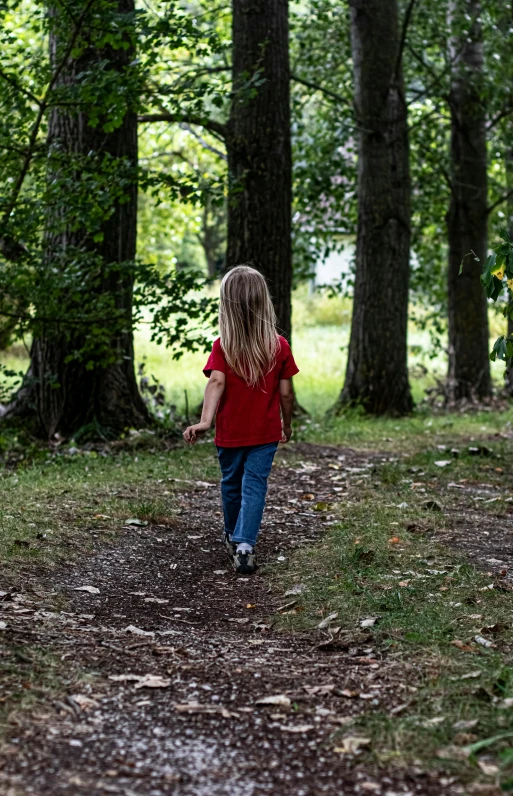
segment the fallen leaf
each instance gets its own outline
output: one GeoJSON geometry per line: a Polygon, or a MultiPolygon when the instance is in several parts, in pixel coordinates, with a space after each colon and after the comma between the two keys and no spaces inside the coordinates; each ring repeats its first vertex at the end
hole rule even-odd
{"type": "Polygon", "coordinates": [[[318,624],[317,628],[319,629],[323,629],[327,627],[332,621],[338,617],[338,612],[333,612],[326,617],[318,624]]]}
{"type": "Polygon", "coordinates": [[[80,586],[82,587],[77,587],[72,590],[76,591],[80,591],[87,592],[91,594],[99,594],[100,590],[96,587],[92,586],[80,586]]]}
{"type": "Polygon", "coordinates": [[[170,679],[163,678],[162,676],[156,675],[147,674],[137,683],[135,687],[136,689],[145,688],[168,688],[171,682],[170,679]]]}
{"type": "Polygon", "coordinates": [[[136,635],[153,637],[155,634],[151,631],[145,631],[133,625],[128,625],[124,630],[124,632],[131,633],[136,635]]]}
{"type": "Polygon", "coordinates": [[[441,759],[467,760],[470,755],[470,751],[468,747],[447,746],[449,747],[440,748],[436,752],[436,756],[441,759]]]}
{"type": "Polygon", "coordinates": [[[227,621],[230,622],[241,624],[246,624],[250,621],[249,617],[245,617],[241,618],[228,618],[227,621]]]}
{"type": "Polygon", "coordinates": [[[125,673],[127,674],[109,675],[108,679],[115,682],[124,682],[139,681],[142,679],[142,675],[137,675],[129,673],[125,673]]]}
{"type": "Polygon", "coordinates": [[[388,538],[388,542],[392,544],[396,544],[401,542],[401,540],[398,536],[394,536],[389,539],[388,538]]]}
{"type": "Polygon", "coordinates": [[[135,518],[130,518],[125,521],[125,525],[130,526],[147,526],[149,522],[135,518]]]}
{"type": "Polygon", "coordinates": [[[370,746],[371,742],[370,738],[355,736],[349,736],[342,739],[342,746],[335,747],[333,751],[343,754],[355,754],[362,748],[360,747],[370,746]]]}
{"type": "Polygon", "coordinates": [[[483,761],[478,761],[478,765],[482,772],[487,776],[496,776],[499,772],[499,767],[493,764],[487,763],[483,761]]]}
{"type": "Polygon", "coordinates": [[[480,721],[477,719],[473,719],[471,720],[461,720],[456,722],[452,725],[453,729],[460,731],[461,730],[469,730],[475,728],[480,721]]]}
{"type": "Polygon", "coordinates": [[[148,603],[167,604],[170,602],[168,599],[164,599],[155,597],[148,597],[144,599],[144,602],[148,603]]]}
{"type": "Polygon", "coordinates": [[[82,710],[86,711],[92,708],[99,707],[99,703],[94,699],[81,694],[76,695],[72,695],[72,699],[82,710]]]}
{"type": "Polygon", "coordinates": [[[420,726],[424,728],[428,728],[435,727],[445,722],[445,717],[441,716],[442,717],[435,717],[427,719],[422,720],[418,722],[418,726],[420,726]]]}
{"type": "Polygon", "coordinates": [[[320,501],[313,505],[313,510],[317,512],[321,512],[326,511],[329,509],[329,504],[326,502],[320,501]]]}
{"type": "Polygon", "coordinates": [[[283,725],[278,728],[284,732],[297,733],[302,733],[307,732],[314,729],[314,725],[308,724],[302,724],[298,725],[283,725]]]}
{"type": "Polygon", "coordinates": [[[381,617],[370,617],[360,621],[360,625],[362,628],[366,628],[373,627],[379,619],[381,617]]]}
{"type": "Polygon", "coordinates": [[[286,695],[280,694],[278,695],[272,695],[259,698],[255,701],[255,705],[268,705],[279,706],[289,709],[291,706],[291,701],[286,695]]]}
{"type": "Polygon", "coordinates": [[[450,643],[462,651],[467,652],[474,652],[474,649],[467,644],[466,644],[462,641],[457,639],[453,639],[450,643]]]}
{"type": "Polygon", "coordinates": [[[335,684],[324,684],[326,685],[309,686],[305,686],[304,689],[308,695],[323,694],[330,693],[336,687],[335,684]]]}
{"type": "Polygon", "coordinates": [[[405,580],[403,581],[399,581],[398,584],[399,587],[408,587],[410,583],[410,580],[405,580]]]}
{"type": "Polygon", "coordinates": [[[357,691],[353,691],[349,689],[344,689],[339,693],[343,696],[349,698],[354,698],[359,696],[359,692],[357,691]]]}
{"type": "Polygon", "coordinates": [[[248,603],[247,605],[246,603],[246,608],[249,609],[256,609],[257,605],[255,604],[248,603]]]}
{"type": "Polygon", "coordinates": [[[434,462],[435,466],[442,468],[443,468],[451,464],[452,462],[452,460],[439,460],[434,462]]]}
{"type": "Polygon", "coordinates": [[[308,493],[301,496],[301,500],[305,500],[310,501],[315,499],[315,495],[311,493],[308,493]]]}
{"type": "Polygon", "coordinates": [[[177,712],[184,713],[195,713],[214,714],[218,714],[225,718],[230,718],[234,717],[238,718],[238,714],[227,710],[227,709],[222,706],[216,705],[207,705],[194,702],[189,703],[174,704],[174,708],[177,712]]]}

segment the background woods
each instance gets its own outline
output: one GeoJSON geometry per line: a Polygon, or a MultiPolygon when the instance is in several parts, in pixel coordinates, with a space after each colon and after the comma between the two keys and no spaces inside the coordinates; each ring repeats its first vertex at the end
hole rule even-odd
{"type": "MultiPolygon", "coordinates": [[[[463,0],[336,4],[326,0],[297,3],[273,0],[216,8],[201,2],[138,6],[101,0],[47,5],[30,2],[3,6],[0,145],[2,154],[0,342],[3,348],[3,416],[29,419],[43,436],[97,433],[108,437],[154,422],[154,399],[141,397],[134,370],[144,350],[156,364],[155,344],[167,345],[183,362],[166,367],[166,386],[173,397],[189,386],[194,351],[204,351],[215,334],[215,280],[234,263],[253,260],[268,278],[282,332],[314,350],[317,336],[328,360],[337,357],[322,404],[339,412],[354,404],[373,414],[404,414],[436,384],[441,402],[486,400],[502,384],[491,382],[489,333],[508,331],[490,308],[479,278],[488,254],[488,239],[495,243],[511,218],[511,7],[463,0]],[[422,362],[424,376],[410,367],[422,362]],[[23,345],[31,356],[24,364],[23,345]]],[[[311,380],[303,398],[298,384],[303,407],[317,412],[319,389],[311,380]]],[[[506,288],[494,297],[504,307],[506,288]]]]}

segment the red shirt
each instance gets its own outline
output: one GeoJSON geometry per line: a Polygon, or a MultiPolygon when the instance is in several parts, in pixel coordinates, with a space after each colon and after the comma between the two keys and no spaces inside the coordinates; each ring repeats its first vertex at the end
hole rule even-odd
{"type": "Polygon", "coordinates": [[[237,447],[263,444],[280,441],[282,437],[279,392],[279,379],[287,379],[299,372],[293,357],[289,344],[284,337],[279,336],[280,348],[277,354],[275,366],[256,387],[248,386],[244,379],[235,374],[226,361],[219,338],[215,340],[212,350],[203,372],[208,378],[214,369],[223,372],[226,378],[224,391],[217,410],[215,444],[221,447],[237,447]]]}

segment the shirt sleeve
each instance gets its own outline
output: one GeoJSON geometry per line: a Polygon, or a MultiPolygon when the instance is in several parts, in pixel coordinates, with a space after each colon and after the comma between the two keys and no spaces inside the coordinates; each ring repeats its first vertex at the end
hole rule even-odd
{"type": "Polygon", "coordinates": [[[282,341],[282,348],[283,360],[279,378],[282,379],[287,379],[291,378],[299,372],[299,370],[295,362],[289,343],[284,338],[282,341]]]}
{"type": "Polygon", "coordinates": [[[211,353],[203,370],[206,377],[209,378],[212,371],[215,370],[220,371],[226,374],[227,370],[227,365],[221,346],[219,338],[214,341],[211,353]]]}

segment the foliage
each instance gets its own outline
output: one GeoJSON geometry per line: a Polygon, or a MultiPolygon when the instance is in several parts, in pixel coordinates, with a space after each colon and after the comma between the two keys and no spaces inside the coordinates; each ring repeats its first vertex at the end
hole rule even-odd
{"type": "MultiPolygon", "coordinates": [[[[485,263],[481,280],[488,298],[495,302],[504,298],[506,287],[508,297],[503,310],[504,318],[513,319],[513,301],[509,292],[513,287],[513,240],[508,230],[504,229],[501,232],[502,243],[498,244],[485,263]]],[[[498,359],[510,364],[513,355],[513,335],[500,335],[495,342],[490,357],[492,361],[498,359]]]]}

